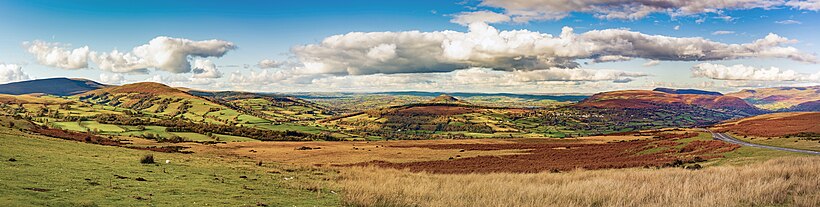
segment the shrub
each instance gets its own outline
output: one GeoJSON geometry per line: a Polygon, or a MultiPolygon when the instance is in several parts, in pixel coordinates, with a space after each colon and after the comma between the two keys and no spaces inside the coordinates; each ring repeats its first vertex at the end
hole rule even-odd
{"type": "Polygon", "coordinates": [[[145,164],[153,164],[155,163],[154,158],[152,154],[148,154],[148,155],[143,156],[141,160],[140,159],[140,163],[145,164]]]}

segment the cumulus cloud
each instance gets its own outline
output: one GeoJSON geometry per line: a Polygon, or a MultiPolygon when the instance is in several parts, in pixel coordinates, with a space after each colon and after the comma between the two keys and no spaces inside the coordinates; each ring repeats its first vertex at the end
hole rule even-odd
{"type": "Polygon", "coordinates": [[[194,67],[192,70],[193,75],[191,76],[194,78],[218,78],[222,77],[222,73],[218,70],[216,66],[211,60],[203,59],[196,59],[194,62],[194,67]]]}
{"type": "Polygon", "coordinates": [[[89,60],[97,65],[101,70],[118,73],[147,73],[150,68],[176,73],[186,73],[191,71],[191,64],[189,59],[195,57],[222,57],[229,51],[237,47],[231,42],[213,39],[213,40],[196,41],[185,39],[160,36],[153,39],[147,44],[136,47],[126,53],[116,50],[109,52],[101,52],[92,51],[86,46],[75,49],[68,49],[63,45],[56,43],[48,43],[40,41],[34,41],[30,43],[26,43],[28,52],[35,55],[39,63],[44,65],[67,69],[73,69],[88,68],[89,60]]]}
{"type": "Polygon", "coordinates": [[[99,76],[99,81],[103,83],[110,84],[121,84],[126,82],[126,81],[125,77],[121,74],[115,74],[101,73],[99,76]]]}
{"type": "Polygon", "coordinates": [[[816,11],[820,10],[820,0],[792,0],[788,2],[785,5],[804,10],[809,10],[816,11]]]}
{"type": "MultiPolygon", "coordinates": [[[[687,1],[673,0],[555,0],[548,1],[543,0],[481,0],[479,6],[503,9],[503,15],[515,22],[526,22],[536,20],[555,20],[564,18],[574,12],[593,14],[596,18],[607,19],[640,19],[654,13],[663,13],[672,16],[680,16],[707,13],[722,14],[722,10],[745,10],[758,8],[769,9],[784,6],[806,10],[820,10],[820,1],[816,0],[801,1],[793,0],[787,2],[783,0],[724,0],[720,1],[710,0],[691,0],[687,1]]],[[[454,21],[462,16],[456,15],[454,21]]],[[[501,17],[492,17],[498,19],[501,17]]]]}
{"type": "Polygon", "coordinates": [[[96,63],[101,69],[114,72],[126,72],[143,71],[149,68],[153,68],[174,73],[186,73],[191,71],[191,64],[188,58],[195,57],[223,57],[227,52],[237,47],[231,42],[216,39],[201,41],[196,41],[185,39],[160,36],[153,39],[147,44],[133,48],[131,52],[123,53],[115,50],[109,53],[103,53],[92,57],[92,61],[96,63]]]}
{"type": "Polygon", "coordinates": [[[507,22],[511,20],[509,16],[502,14],[490,11],[476,11],[472,12],[462,12],[458,14],[454,15],[454,17],[451,22],[466,26],[472,23],[480,22],[489,23],[496,23],[507,22]]]}
{"type": "Polygon", "coordinates": [[[594,59],[593,62],[599,63],[606,62],[613,62],[628,61],[632,59],[633,58],[629,57],[618,55],[602,55],[604,56],[600,56],[594,59]]]}
{"type": "Polygon", "coordinates": [[[729,66],[717,64],[705,63],[692,66],[692,74],[696,77],[702,77],[719,80],[746,81],[816,81],[820,80],[820,72],[813,74],[809,74],[799,73],[793,70],[784,70],[776,67],[760,68],[738,64],[729,66]]]}
{"type": "Polygon", "coordinates": [[[256,65],[260,68],[266,69],[269,68],[277,68],[283,66],[284,64],[285,63],[281,62],[275,60],[266,59],[262,60],[256,65]]]}
{"type": "Polygon", "coordinates": [[[22,71],[22,67],[20,65],[14,64],[0,64],[0,83],[4,83],[28,80],[32,78],[26,73],[22,71]]]}
{"type": "Polygon", "coordinates": [[[74,49],[66,49],[66,45],[58,43],[48,43],[43,41],[35,40],[35,41],[23,43],[27,51],[35,56],[39,64],[66,69],[80,69],[88,67],[88,60],[90,51],[88,47],[86,46],[74,49]]]}
{"type": "Polygon", "coordinates": [[[500,31],[485,23],[480,22],[471,24],[468,32],[445,31],[423,32],[417,31],[395,32],[355,32],[327,37],[321,43],[296,46],[291,50],[304,66],[298,68],[298,72],[304,74],[320,74],[353,75],[408,73],[446,72],[473,67],[481,67],[507,71],[522,70],[536,70],[555,67],[564,68],[574,68],[579,66],[577,59],[592,59],[599,62],[628,60],[632,58],[641,58],[651,60],[684,61],[722,60],[746,58],[786,58],[803,62],[815,62],[816,58],[810,54],[804,53],[791,46],[784,45],[797,42],[772,33],[751,43],[739,44],[730,44],[712,41],[699,37],[684,38],[645,34],[623,29],[594,30],[578,34],[572,28],[564,27],[558,36],[526,30],[500,31]]]}

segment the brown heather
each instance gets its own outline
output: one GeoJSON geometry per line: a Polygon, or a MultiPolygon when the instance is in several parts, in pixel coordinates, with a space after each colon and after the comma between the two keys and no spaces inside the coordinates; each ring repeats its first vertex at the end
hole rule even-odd
{"type": "Polygon", "coordinates": [[[517,174],[509,173],[479,174],[441,174],[413,173],[406,171],[368,167],[343,169],[340,183],[345,193],[343,198],[346,205],[355,206],[820,206],[820,157],[802,157],[798,158],[781,158],[746,166],[720,166],[697,170],[688,170],[676,168],[658,169],[633,168],[629,169],[585,171],[581,170],[562,173],[517,174]]]}

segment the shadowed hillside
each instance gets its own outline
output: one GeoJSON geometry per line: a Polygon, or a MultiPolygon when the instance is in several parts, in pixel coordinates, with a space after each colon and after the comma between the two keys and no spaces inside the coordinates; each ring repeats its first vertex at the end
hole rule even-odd
{"type": "Polygon", "coordinates": [[[808,87],[780,87],[768,88],[748,89],[733,93],[725,94],[728,96],[737,97],[743,99],[752,104],[758,107],[771,110],[787,110],[812,111],[808,105],[797,106],[806,103],[816,101],[820,101],[820,86],[810,86],[808,87]]]}
{"type": "Polygon", "coordinates": [[[609,108],[648,109],[652,109],[676,107],[694,106],[711,109],[740,112],[750,114],[762,113],[760,110],[739,98],[728,96],[693,94],[678,94],[655,91],[639,90],[626,90],[624,91],[616,91],[600,93],[594,95],[580,102],[577,106],[584,107],[609,108]]]}
{"type": "Polygon", "coordinates": [[[16,95],[37,93],[61,96],[66,96],[78,94],[106,87],[107,86],[90,80],[84,79],[54,78],[50,78],[48,79],[42,79],[9,83],[0,85],[0,93],[5,94],[11,94],[16,95]]]}

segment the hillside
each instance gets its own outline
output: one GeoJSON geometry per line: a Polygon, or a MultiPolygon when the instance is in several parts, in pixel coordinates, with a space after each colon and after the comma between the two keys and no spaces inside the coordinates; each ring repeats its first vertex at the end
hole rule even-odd
{"type": "Polygon", "coordinates": [[[213,102],[201,97],[195,96],[183,91],[163,84],[150,82],[143,82],[103,88],[74,96],[76,99],[87,104],[94,105],[100,105],[133,110],[135,113],[143,113],[152,115],[186,119],[206,123],[221,123],[225,124],[238,123],[251,123],[268,122],[265,120],[244,114],[217,103],[213,102]]]}
{"type": "Polygon", "coordinates": [[[739,112],[750,114],[759,113],[759,109],[738,98],[729,96],[708,95],[696,94],[676,94],[656,91],[640,90],[626,90],[622,91],[616,91],[600,93],[594,95],[580,102],[575,106],[584,107],[632,109],[653,109],[675,107],[683,107],[688,105],[711,109],[739,112]]]}
{"type": "Polygon", "coordinates": [[[150,82],[141,82],[139,83],[135,83],[118,86],[103,88],[87,92],[80,95],[80,96],[91,95],[99,95],[107,93],[112,94],[123,94],[134,93],[141,94],[160,95],[164,95],[183,96],[190,97],[191,95],[183,91],[160,83],[150,82]]]}
{"type": "Polygon", "coordinates": [[[56,78],[49,78],[47,79],[43,79],[24,81],[4,84],[0,84],[0,94],[10,94],[14,95],[27,94],[32,94],[34,93],[61,96],[66,96],[78,94],[106,87],[107,86],[90,80],[84,79],[56,78]]]}
{"type": "Polygon", "coordinates": [[[762,115],[736,120],[729,121],[716,125],[713,129],[719,132],[729,132],[740,135],[746,136],[769,137],[780,137],[790,135],[796,135],[800,133],[809,133],[820,134],[820,112],[784,112],[782,113],[775,113],[762,115]]]}
{"type": "Polygon", "coordinates": [[[331,115],[336,114],[335,110],[329,107],[311,102],[307,100],[291,96],[272,94],[226,91],[213,92],[205,91],[189,90],[188,92],[194,95],[202,97],[214,102],[245,113],[275,121],[303,121],[327,118],[331,115]]]}
{"type": "MultiPolygon", "coordinates": [[[[778,87],[770,88],[748,89],[733,93],[726,94],[726,96],[738,97],[760,108],[772,110],[789,110],[789,108],[808,102],[816,101],[820,101],[820,86],[811,86],[807,87],[778,87]]],[[[802,111],[807,108],[804,106],[798,109],[802,111]]]]}

